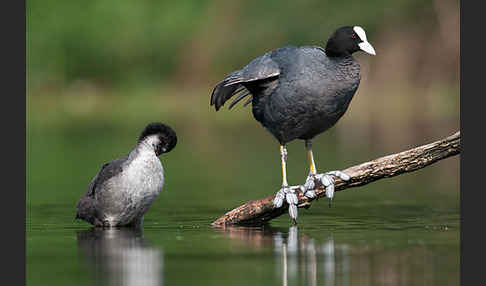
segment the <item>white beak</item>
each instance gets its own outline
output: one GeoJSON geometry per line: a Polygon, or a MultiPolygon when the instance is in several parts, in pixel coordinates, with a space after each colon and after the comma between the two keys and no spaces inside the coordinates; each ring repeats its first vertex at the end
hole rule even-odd
{"type": "Polygon", "coordinates": [[[358,45],[362,51],[363,51],[367,53],[372,55],[376,55],[375,49],[372,46],[369,42],[365,41],[362,42],[358,44],[358,45]]]}

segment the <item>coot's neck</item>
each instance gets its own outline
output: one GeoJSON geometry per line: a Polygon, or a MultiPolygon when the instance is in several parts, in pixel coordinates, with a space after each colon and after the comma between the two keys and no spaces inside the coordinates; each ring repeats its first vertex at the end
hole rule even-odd
{"type": "Polygon", "coordinates": [[[129,154],[129,159],[130,161],[140,157],[141,156],[149,156],[154,155],[155,157],[155,152],[153,147],[150,142],[144,141],[139,141],[136,146],[129,154]]]}
{"type": "Polygon", "coordinates": [[[336,73],[336,75],[342,76],[349,79],[353,78],[354,79],[359,78],[360,72],[360,66],[358,62],[359,61],[356,61],[352,55],[345,55],[347,56],[333,57],[327,57],[327,58],[333,69],[336,73]]]}
{"type": "Polygon", "coordinates": [[[154,146],[159,144],[159,139],[157,135],[151,135],[139,141],[136,148],[139,153],[151,153],[155,152],[154,147],[154,146]]]}
{"type": "Polygon", "coordinates": [[[154,149],[151,143],[146,141],[143,141],[138,143],[136,149],[138,152],[139,153],[153,153],[154,151],[154,149]]]}
{"type": "Polygon", "coordinates": [[[330,58],[336,58],[347,57],[351,56],[350,54],[346,52],[336,51],[331,47],[328,45],[327,47],[326,45],[325,51],[326,55],[330,58]]]}
{"type": "Polygon", "coordinates": [[[339,65],[343,65],[345,66],[353,64],[356,62],[353,56],[349,54],[342,54],[338,56],[329,56],[329,55],[326,51],[326,54],[330,60],[335,62],[339,64],[339,65]]]}

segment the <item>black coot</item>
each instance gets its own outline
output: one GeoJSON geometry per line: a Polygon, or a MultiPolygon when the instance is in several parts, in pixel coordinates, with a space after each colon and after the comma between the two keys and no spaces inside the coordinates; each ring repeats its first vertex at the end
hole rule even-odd
{"type": "Polygon", "coordinates": [[[325,49],[317,46],[288,46],[273,50],[251,61],[248,65],[230,74],[213,89],[210,103],[218,110],[232,97],[239,94],[229,106],[230,108],[247,96],[248,98],[244,105],[251,103],[253,115],[280,143],[283,187],[278,191],[274,201],[275,207],[281,207],[285,198],[289,206],[289,214],[295,223],[297,216],[297,197],[294,190],[300,189],[311,199],[317,195],[313,190],[316,183],[322,183],[326,188],[326,195],[331,201],[334,192],[333,175],[349,181],[349,176],[339,171],[334,171],[323,174],[317,174],[312,152],[311,139],[330,128],[340,119],[347,109],[358,87],[360,80],[360,67],[351,54],[360,50],[375,56],[375,49],[368,43],[365,31],[360,26],[347,26],[337,29],[327,42],[325,49]],[[296,139],[304,139],[310,162],[310,172],[305,184],[301,186],[288,186],[286,178],[286,143],[296,139]]]}

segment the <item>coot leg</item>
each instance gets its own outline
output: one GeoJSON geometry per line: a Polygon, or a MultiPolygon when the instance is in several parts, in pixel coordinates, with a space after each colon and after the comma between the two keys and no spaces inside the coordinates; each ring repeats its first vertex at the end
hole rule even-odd
{"type": "Polygon", "coordinates": [[[286,171],[287,150],[285,145],[280,145],[281,160],[282,174],[282,187],[277,193],[275,197],[273,202],[275,208],[279,208],[283,205],[284,199],[288,203],[289,207],[289,214],[296,225],[297,222],[298,211],[297,210],[298,198],[296,194],[296,190],[300,190],[303,191],[303,186],[288,186],[286,171]]]}
{"type": "Polygon", "coordinates": [[[308,157],[310,164],[309,174],[304,185],[304,195],[310,198],[315,198],[316,196],[315,189],[314,191],[316,184],[316,180],[320,180],[316,178],[317,173],[313,154],[312,149],[312,141],[310,140],[305,140],[305,146],[307,151],[308,157]]]}
{"type": "Polygon", "coordinates": [[[334,196],[334,180],[333,176],[338,177],[347,182],[350,178],[350,176],[343,172],[338,170],[329,172],[322,174],[317,174],[316,168],[312,151],[312,144],[311,140],[306,140],[305,144],[309,159],[310,163],[310,169],[309,174],[304,185],[305,190],[304,195],[310,198],[316,198],[315,188],[318,183],[322,183],[325,187],[326,191],[326,195],[329,199],[329,207],[331,204],[331,202],[334,196]]]}

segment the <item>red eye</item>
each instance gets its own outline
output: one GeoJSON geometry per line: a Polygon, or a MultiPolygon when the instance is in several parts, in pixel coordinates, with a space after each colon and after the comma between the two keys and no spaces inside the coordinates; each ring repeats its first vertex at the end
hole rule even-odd
{"type": "Polygon", "coordinates": [[[356,34],[354,32],[351,36],[353,39],[356,38],[356,34]]]}

